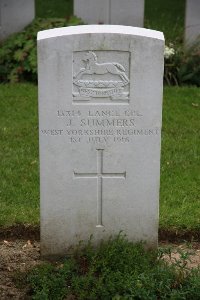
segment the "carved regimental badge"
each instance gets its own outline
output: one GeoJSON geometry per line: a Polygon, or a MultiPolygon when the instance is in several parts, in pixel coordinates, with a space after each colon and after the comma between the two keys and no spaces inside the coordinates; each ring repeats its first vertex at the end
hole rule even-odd
{"type": "Polygon", "coordinates": [[[129,52],[117,51],[86,51],[82,52],[74,52],[73,64],[74,68],[73,72],[73,102],[92,103],[118,103],[123,102],[127,103],[129,100],[129,52]]]}

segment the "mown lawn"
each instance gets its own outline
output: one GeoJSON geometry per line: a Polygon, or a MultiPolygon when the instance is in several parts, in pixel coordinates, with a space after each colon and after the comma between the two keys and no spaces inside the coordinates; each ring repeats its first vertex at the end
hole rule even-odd
{"type": "Polygon", "coordinates": [[[29,84],[8,85],[0,85],[0,107],[1,131],[0,174],[0,225],[10,225],[16,223],[38,223],[39,219],[39,195],[38,152],[38,137],[37,130],[38,126],[37,111],[37,90],[36,86],[29,84]]]}
{"type": "Polygon", "coordinates": [[[162,141],[161,181],[160,212],[160,227],[171,229],[200,229],[200,179],[200,88],[189,88],[169,87],[164,90],[163,120],[162,141]]]}
{"type": "MultiPolygon", "coordinates": [[[[160,229],[200,229],[200,211],[199,207],[200,203],[200,140],[199,136],[200,124],[200,89],[186,87],[182,88],[170,87],[165,87],[164,92],[163,115],[162,150],[161,173],[160,220],[160,229]]],[[[33,224],[39,224],[39,187],[38,154],[38,130],[37,107],[37,86],[30,84],[21,84],[11,85],[8,84],[4,85],[0,85],[0,109],[1,125],[0,180],[0,226],[6,226],[18,223],[33,224]]]]}

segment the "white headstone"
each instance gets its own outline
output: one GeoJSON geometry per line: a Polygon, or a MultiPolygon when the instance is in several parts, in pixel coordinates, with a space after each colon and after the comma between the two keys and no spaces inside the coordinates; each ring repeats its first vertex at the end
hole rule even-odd
{"type": "Polygon", "coordinates": [[[74,0],[74,14],[80,18],[85,22],[89,24],[109,24],[109,18],[110,14],[109,9],[109,0],[74,0]]]}
{"type": "Polygon", "coordinates": [[[110,19],[111,19],[110,24],[116,24],[134,26],[139,27],[143,27],[144,21],[144,0],[111,0],[111,4],[110,19]]]}
{"type": "Polygon", "coordinates": [[[34,0],[0,0],[0,40],[2,40],[6,39],[9,35],[20,31],[26,26],[34,20],[35,14],[34,0]]]}
{"type": "Polygon", "coordinates": [[[85,0],[74,0],[74,14],[81,18],[85,22],[89,24],[114,24],[135,26],[139,27],[143,27],[144,17],[144,0],[85,0]]]}
{"type": "Polygon", "coordinates": [[[88,240],[92,234],[95,243],[102,239],[118,233],[122,230],[126,233],[129,239],[134,241],[145,240],[149,247],[156,247],[158,231],[158,205],[159,197],[161,121],[163,74],[163,64],[164,38],[161,32],[125,26],[105,25],[87,25],[56,29],[39,32],[38,37],[39,104],[41,216],[41,251],[42,255],[64,254],[69,246],[77,243],[81,240],[88,240]]]}
{"type": "Polygon", "coordinates": [[[189,47],[199,40],[200,42],[200,0],[187,0],[186,5],[186,10],[185,29],[185,43],[186,47],[189,47]]]}

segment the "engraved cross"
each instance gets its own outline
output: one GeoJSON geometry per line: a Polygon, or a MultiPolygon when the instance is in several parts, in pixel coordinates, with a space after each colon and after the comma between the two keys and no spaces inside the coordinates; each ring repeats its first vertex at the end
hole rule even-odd
{"type": "Polygon", "coordinates": [[[96,178],[97,180],[97,226],[95,227],[101,227],[103,226],[102,219],[102,212],[103,192],[103,179],[108,178],[121,178],[125,179],[126,177],[126,172],[118,173],[107,173],[103,171],[103,150],[105,149],[97,149],[97,172],[95,173],[89,173],[91,172],[85,173],[79,173],[74,171],[74,177],[77,178],[96,178]]]}

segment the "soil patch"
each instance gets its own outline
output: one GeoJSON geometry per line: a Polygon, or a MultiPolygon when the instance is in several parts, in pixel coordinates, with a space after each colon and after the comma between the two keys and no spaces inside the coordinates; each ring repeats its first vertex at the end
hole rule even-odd
{"type": "MultiPolygon", "coordinates": [[[[6,239],[22,239],[27,240],[29,239],[39,241],[40,239],[40,230],[39,225],[34,225],[36,226],[31,225],[17,224],[19,225],[15,225],[8,227],[0,227],[0,241],[6,239]]],[[[200,230],[196,229],[197,230],[187,230],[163,229],[159,229],[159,241],[165,241],[169,243],[179,243],[187,241],[190,242],[200,242],[200,230]]]]}
{"type": "Polygon", "coordinates": [[[11,239],[17,240],[15,239],[34,240],[39,241],[40,237],[40,230],[39,226],[28,225],[18,224],[19,225],[15,225],[8,227],[0,227],[0,241],[6,239],[13,240],[11,239]]]}
{"type": "Polygon", "coordinates": [[[195,242],[200,242],[200,230],[196,229],[197,230],[184,230],[166,229],[159,229],[159,241],[165,241],[174,243],[179,242],[179,243],[187,241],[190,242],[197,241],[195,242]]]}
{"type": "Polygon", "coordinates": [[[160,244],[159,242],[159,247],[170,249],[169,254],[165,254],[162,258],[170,263],[175,263],[179,261],[180,261],[182,255],[186,256],[185,257],[184,264],[186,268],[186,269],[190,269],[200,267],[200,242],[186,243],[177,244],[179,243],[174,244],[170,244],[166,242],[161,242],[160,244]]]}
{"type": "Polygon", "coordinates": [[[17,240],[9,241],[5,240],[0,242],[0,300],[15,299],[15,300],[22,299],[28,299],[27,292],[27,287],[22,288],[22,289],[16,286],[16,282],[15,278],[19,272],[25,272],[37,265],[41,263],[40,257],[39,246],[39,242],[35,241],[25,240],[17,240]]]}

